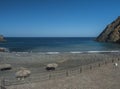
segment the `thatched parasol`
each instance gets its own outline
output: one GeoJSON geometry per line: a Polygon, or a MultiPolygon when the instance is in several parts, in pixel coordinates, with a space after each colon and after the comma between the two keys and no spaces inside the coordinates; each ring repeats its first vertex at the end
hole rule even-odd
{"type": "Polygon", "coordinates": [[[17,72],[16,71],[16,76],[20,81],[20,79],[24,80],[24,78],[28,77],[31,73],[31,71],[27,69],[22,67],[23,68],[19,68],[21,69],[17,72]]]}
{"type": "Polygon", "coordinates": [[[9,70],[13,67],[9,64],[0,64],[0,69],[1,71],[8,70],[9,70]]]}
{"type": "Polygon", "coordinates": [[[54,63],[49,63],[51,64],[47,64],[46,69],[47,70],[55,70],[58,66],[58,64],[54,63]]]}
{"type": "Polygon", "coordinates": [[[58,64],[54,63],[49,63],[51,64],[47,64],[47,67],[56,67],[54,68],[58,67],[58,64]]]}

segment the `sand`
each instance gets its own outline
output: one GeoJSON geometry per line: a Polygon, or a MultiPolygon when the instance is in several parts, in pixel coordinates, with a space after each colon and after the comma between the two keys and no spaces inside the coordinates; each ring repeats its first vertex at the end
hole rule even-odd
{"type": "MultiPolygon", "coordinates": [[[[109,64],[101,66],[102,67],[97,67],[96,69],[92,70],[87,70],[87,71],[80,74],[78,74],[74,76],[67,77],[51,80],[35,83],[31,83],[20,85],[14,86],[16,85],[12,86],[9,86],[8,89],[120,89],[120,66],[119,66],[116,68],[114,68],[113,63],[109,63],[109,64]]],[[[120,62],[117,63],[120,65],[120,62]]]]}
{"type": "MultiPolygon", "coordinates": [[[[0,78],[5,77],[10,77],[14,78],[15,77],[14,74],[17,70],[21,66],[29,68],[32,72],[32,75],[30,76],[34,77],[38,74],[43,73],[49,74],[48,73],[45,69],[46,64],[55,62],[59,64],[59,67],[55,70],[58,71],[68,70],[72,68],[77,68],[78,66],[82,66],[95,63],[102,61],[120,58],[119,55],[120,53],[106,53],[82,54],[69,54],[71,53],[55,54],[51,55],[38,53],[0,53],[0,62],[3,63],[8,63],[12,65],[13,65],[13,69],[10,71],[1,72],[0,77],[0,78]]],[[[120,87],[120,77],[119,79],[120,73],[120,66],[118,66],[119,67],[115,69],[113,65],[113,63],[109,63],[106,65],[102,65],[101,67],[97,67],[91,70],[88,70],[81,73],[76,74],[76,75],[65,77],[53,79],[45,81],[41,81],[36,83],[32,82],[27,83],[29,84],[25,84],[14,86],[16,85],[7,86],[8,89],[119,89],[120,87]]],[[[120,63],[118,64],[120,65],[120,63]]],[[[37,77],[39,77],[38,75],[37,77]]]]}

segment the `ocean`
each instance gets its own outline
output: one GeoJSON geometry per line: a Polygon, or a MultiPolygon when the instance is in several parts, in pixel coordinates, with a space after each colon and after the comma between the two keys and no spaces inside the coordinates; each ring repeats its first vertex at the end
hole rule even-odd
{"type": "Polygon", "coordinates": [[[8,41],[4,43],[0,43],[0,47],[4,47],[8,49],[9,49],[10,52],[47,52],[51,53],[68,52],[74,53],[87,52],[95,52],[104,51],[102,52],[107,51],[120,51],[120,46],[119,44],[111,43],[105,43],[97,42],[95,41],[95,37],[6,37],[8,38],[4,38],[8,41]]]}

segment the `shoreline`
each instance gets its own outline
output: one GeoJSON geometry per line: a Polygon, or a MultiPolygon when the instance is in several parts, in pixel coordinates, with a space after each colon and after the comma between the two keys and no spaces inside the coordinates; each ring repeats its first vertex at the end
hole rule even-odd
{"type": "MultiPolygon", "coordinates": [[[[114,50],[108,51],[104,50],[102,51],[73,51],[63,52],[59,51],[61,52],[57,51],[51,51],[45,52],[41,52],[27,51],[20,52],[16,51],[12,51],[4,52],[5,53],[34,53],[47,54],[86,54],[99,53],[120,53],[120,50],[114,50]]],[[[1,51],[1,53],[2,53],[2,52],[1,51]]]]}

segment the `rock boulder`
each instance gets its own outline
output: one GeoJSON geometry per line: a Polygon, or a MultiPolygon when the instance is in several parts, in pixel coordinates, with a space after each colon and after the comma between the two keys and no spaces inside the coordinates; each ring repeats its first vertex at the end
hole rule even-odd
{"type": "Polygon", "coordinates": [[[0,42],[4,42],[5,40],[3,36],[1,34],[0,36],[0,42]]]}

